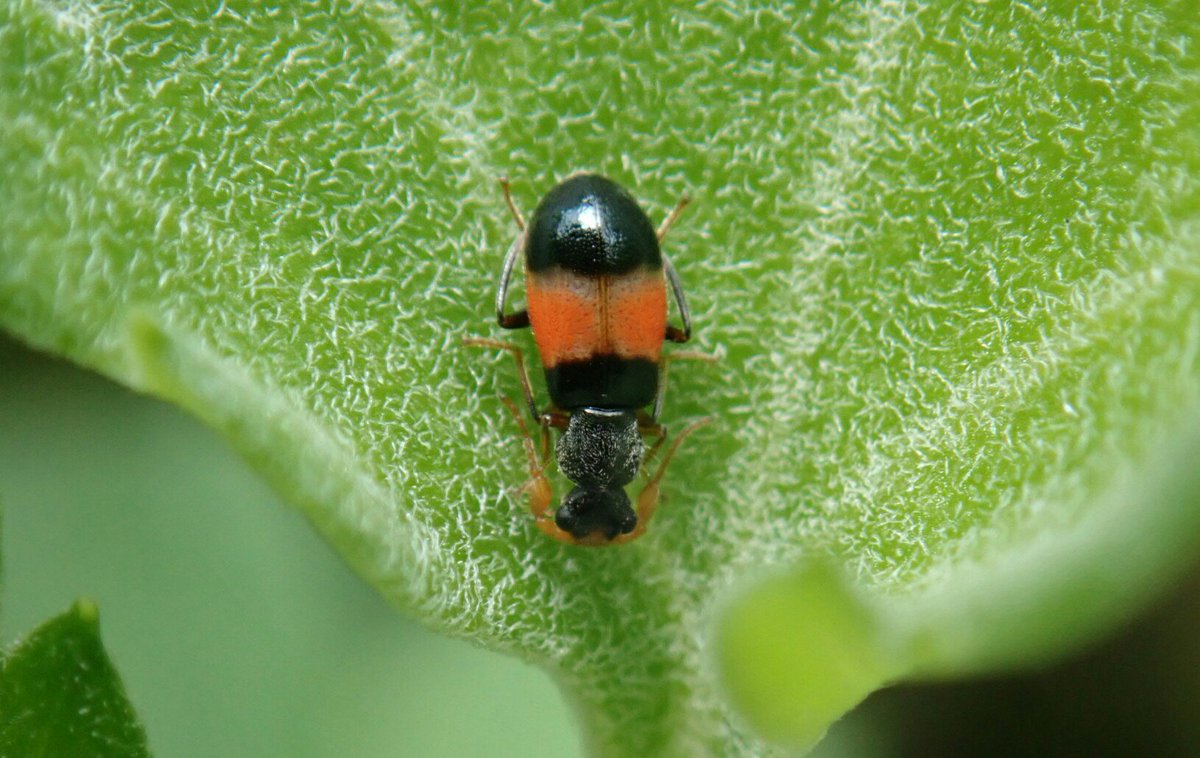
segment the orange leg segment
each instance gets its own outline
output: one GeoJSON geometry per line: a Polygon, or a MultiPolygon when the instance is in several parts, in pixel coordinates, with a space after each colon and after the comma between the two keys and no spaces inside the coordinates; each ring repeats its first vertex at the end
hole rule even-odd
{"type": "Polygon", "coordinates": [[[551,508],[553,500],[553,491],[546,473],[546,463],[550,455],[549,427],[564,428],[570,416],[553,408],[541,413],[537,411],[526,369],[522,350],[516,346],[503,341],[486,338],[464,337],[463,344],[467,346],[493,348],[503,350],[511,354],[516,362],[524,399],[532,418],[539,424],[540,435],[540,449],[515,401],[504,395],[501,399],[516,421],[521,433],[523,448],[526,454],[530,475],[530,479],[516,491],[529,497],[529,507],[538,528],[549,536],[559,541],[577,545],[577,540],[570,534],[559,528],[554,520],[554,512],[551,508]]]}
{"type": "MultiPolygon", "coordinates": [[[[637,500],[637,509],[638,523],[632,532],[615,538],[610,544],[618,544],[631,541],[641,536],[645,531],[656,509],[659,495],[660,483],[673,456],[685,440],[698,429],[711,423],[711,417],[707,417],[691,423],[673,440],[654,474],[639,493],[637,500]]],[[[648,463],[666,441],[666,431],[663,427],[663,434],[651,449],[646,459],[648,463]]]]}
{"type": "Polygon", "coordinates": [[[526,454],[531,478],[517,491],[530,496],[530,509],[535,518],[541,520],[547,517],[547,512],[553,499],[553,493],[548,479],[545,474],[545,464],[526,423],[516,404],[511,398],[501,397],[502,401],[509,410],[520,428],[523,448],[526,454]]]}
{"type": "Polygon", "coordinates": [[[512,355],[516,364],[524,398],[530,414],[536,420],[539,416],[533,396],[532,386],[529,379],[522,350],[515,345],[496,339],[476,337],[463,337],[463,346],[491,348],[505,351],[512,355]]]}
{"type": "Polygon", "coordinates": [[[544,459],[547,438],[546,428],[542,426],[543,454],[539,455],[534,441],[527,425],[515,402],[507,397],[501,397],[516,421],[521,431],[523,447],[526,453],[531,477],[518,491],[529,496],[529,508],[538,529],[549,536],[561,542],[575,544],[577,539],[557,526],[551,506],[553,499],[553,490],[545,473],[546,469],[544,459]]]}

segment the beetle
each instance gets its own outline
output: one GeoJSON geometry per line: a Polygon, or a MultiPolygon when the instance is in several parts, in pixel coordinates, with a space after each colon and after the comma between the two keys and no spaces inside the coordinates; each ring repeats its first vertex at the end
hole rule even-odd
{"type": "MultiPolygon", "coordinates": [[[[519,229],[502,263],[495,301],[497,324],[506,329],[532,328],[551,403],[545,410],[537,408],[521,348],[501,340],[467,337],[464,344],[505,350],[515,358],[527,412],[539,429],[540,450],[514,401],[502,398],[520,427],[531,478],[524,486],[537,527],[559,541],[579,545],[609,545],[630,541],[643,534],[657,504],[659,484],[677,447],[708,418],[691,423],[673,441],[639,494],[635,513],[625,489],[662,449],[668,429],[657,421],[664,401],[666,364],[662,350],[664,342],[685,343],[691,338],[691,316],[678,274],[659,245],[690,200],[685,194],[657,231],[633,197],[615,182],[598,174],[576,173],[549,190],[527,223],[512,198],[508,179],[499,179],[505,201],[519,229]],[[575,485],[555,511],[549,510],[554,496],[547,476],[550,427],[560,431],[554,454],[559,470],[575,485]],[[526,308],[506,311],[517,256],[524,256],[526,308]],[[667,286],[677,306],[682,326],[668,324],[667,286]],[[657,438],[647,451],[644,437],[657,438]]],[[[711,356],[679,351],[671,356],[712,360],[711,356]]]]}

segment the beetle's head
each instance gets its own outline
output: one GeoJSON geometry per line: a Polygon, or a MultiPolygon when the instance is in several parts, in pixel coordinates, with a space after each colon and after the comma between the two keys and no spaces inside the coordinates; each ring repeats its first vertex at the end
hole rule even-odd
{"type": "Polygon", "coordinates": [[[555,514],[555,524],[583,544],[604,544],[623,534],[633,531],[637,524],[637,517],[630,504],[629,498],[622,488],[602,489],[588,489],[577,486],[567,494],[555,514]]]}

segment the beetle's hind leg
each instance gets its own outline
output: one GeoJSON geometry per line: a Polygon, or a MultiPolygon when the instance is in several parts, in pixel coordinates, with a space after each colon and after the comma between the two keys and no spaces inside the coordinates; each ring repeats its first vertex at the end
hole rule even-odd
{"type": "MultiPolygon", "coordinates": [[[[546,518],[553,498],[552,488],[546,475],[545,452],[548,447],[546,427],[541,427],[542,447],[542,454],[539,455],[538,449],[523,416],[513,400],[505,396],[501,398],[519,426],[522,438],[522,445],[526,454],[530,475],[530,479],[516,491],[529,496],[530,511],[538,521],[546,518]]],[[[552,523],[552,513],[550,517],[552,523]]]]}
{"type": "Polygon", "coordinates": [[[558,527],[554,519],[555,513],[551,508],[553,493],[546,471],[551,452],[549,428],[564,428],[569,420],[568,415],[552,407],[544,412],[537,411],[521,348],[509,343],[488,338],[464,337],[463,344],[467,346],[493,348],[503,350],[512,355],[517,365],[524,400],[530,417],[538,426],[539,440],[535,441],[529,426],[515,401],[505,395],[500,397],[515,419],[521,432],[522,445],[526,454],[530,477],[516,492],[529,496],[529,507],[538,528],[551,537],[562,542],[576,544],[576,538],[558,527]]]}

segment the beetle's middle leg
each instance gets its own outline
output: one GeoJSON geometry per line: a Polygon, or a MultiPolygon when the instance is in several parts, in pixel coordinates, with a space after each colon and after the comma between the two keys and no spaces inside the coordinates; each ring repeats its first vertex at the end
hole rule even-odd
{"type": "Polygon", "coordinates": [[[540,415],[535,402],[531,383],[528,376],[523,351],[514,344],[490,338],[476,337],[463,337],[463,346],[491,348],[505,351],[512,355],[517,367],[519,380],[521,385],[524,400],[531,418],[539,421],[540,415]]]}
{"type": "Polygon", "coordinates": [[[665,399],[669,362],[675,360],[696,360],[715,364],[720,358],[716,355],[689,350],[678,350],[664,353],[659,366],[658,387],[650,419],[655,423],[660,416],[665,399]]]}

